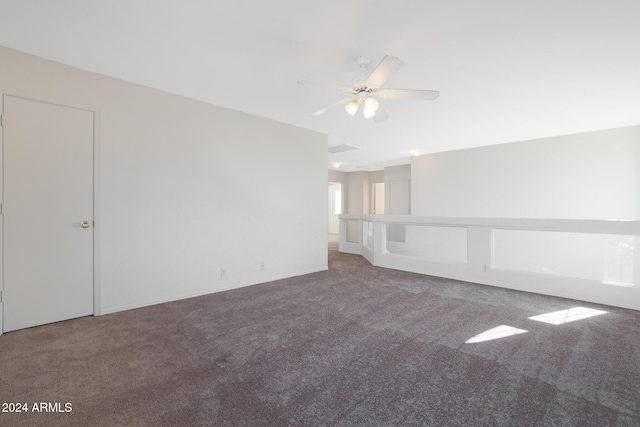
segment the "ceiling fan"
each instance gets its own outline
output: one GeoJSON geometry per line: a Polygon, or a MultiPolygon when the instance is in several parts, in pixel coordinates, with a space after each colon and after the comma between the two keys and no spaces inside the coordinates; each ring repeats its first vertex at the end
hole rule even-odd
{"type": "Polygon", "coordinates": [[[355,80],[351,87],[345,87],[306,80],[299,80],[298,83],[318,86],[346,92],[349,96],[335,103],[325,107],[313,113],[315,117],[333,108],[344,105],[346,112],[353,116],[362,105],[363,114],[365,118],[372,118],[377,122],[381,122],[389,118],[375,97],[387,99],[435,100],[439,95],[439,91],[408,89],[384,89],[380,88],[392,75],[405,65],[399,58],[386,55],[365,80],[364,73],[370,62],[370,58],[360,56],[357,61],[362,71],[362,77],[355,80]]]}

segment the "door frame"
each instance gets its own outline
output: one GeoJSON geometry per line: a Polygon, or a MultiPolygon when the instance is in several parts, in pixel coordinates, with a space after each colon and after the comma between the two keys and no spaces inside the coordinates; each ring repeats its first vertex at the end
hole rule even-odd
{"type": "MultiPolygon", "coordinates": [[[[9,96],[37,102],[41,102],[64,107],[87,111],[93,113],[93,219],[94,223],[93,232],[93,316],[102,315],[101,298],[100,265],[101,215],[100,204],[101,130],[101,109],[95,105],[91,105],[81,101],[59,98],[44,97],[37,94],[27,93],[16,94],[3,90],[0,86],[0,115],[4,115],[4,97],[9,96]]],[[[0,154],[0,203],[4,203],[4,157],[0,154]]],[[[0,244],[0,292],[4,292],[4,260],[3,245],[0,244]]],[[[4,331],[4,301],[0,298],[0,336],[4,331]]],[[[3,125],[0,129],[0,147],[4,152],[4,128],[3,125]]],[[[4,221],[0,221],[0,242],[4,240],[4,221]]]]}

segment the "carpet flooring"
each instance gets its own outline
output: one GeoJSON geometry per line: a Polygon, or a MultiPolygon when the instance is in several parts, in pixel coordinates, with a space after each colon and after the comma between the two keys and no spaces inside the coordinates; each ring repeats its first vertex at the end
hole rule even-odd
{"type": "Polygon", "coordinates": [[[373,267],[359,256],[337,253],[337,241],[331,239],[327,271],[109,315],[77,319],[0,335],[0,399],[6,411],[26,402],[29,412],[0,413],[1,426],[604,426],[640,426],[640,312],[373,267]],[[529,319],[530,317],[577,307],[600,310],[605,314],[557,325],[529,319]],[[466,341],[502,325],[527,332],[475,343],[466,341]]]}

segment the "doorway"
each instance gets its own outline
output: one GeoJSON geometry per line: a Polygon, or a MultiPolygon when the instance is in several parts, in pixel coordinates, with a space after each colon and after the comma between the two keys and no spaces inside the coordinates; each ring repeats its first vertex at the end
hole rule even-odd
{"type": "Polygon", "coordinates": [[[380,182],[378,183],[372,183],[372,196],[371,198],[372,208],[371,210],[372,214],[381,215],[385,213],[385,182],[380,182]]]}
{"type": "Polygon", "coordinates": [[[94,112],[85,110],[3,94],[2,161],[3,174],[2,189],[2,263],[3,273],[2,304],[3,332],[25,328],[94,314],[94,214],[94,112]]]}
{"type": "Polygon", "coordinates": [[[328,188],[328,234],[339,234],[339,215],[343,213],[343,204],[342,183],[329,183],[328,188]]]}

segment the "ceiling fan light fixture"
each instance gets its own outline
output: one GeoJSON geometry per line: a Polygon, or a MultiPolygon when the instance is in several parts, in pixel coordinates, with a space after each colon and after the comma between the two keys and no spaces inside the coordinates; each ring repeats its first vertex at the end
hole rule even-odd
{"type": "Polygon", "coordinates": [[[365,77],[364,70],[370,62],[370,58],[364,57],[358,57],[357,62],[362,71],[362,76],[356,79],[349,87],[345,87],[306,80],[298,80],[298,83],[324,87],[348,93],[346,97],[313,113],[312,116],[318,116],[335,107],[344,106],[346,112],[354,117],[362,104],[364,118],[372,118],[377,122],[382,122],[388,119],[388,115],[373,97],[374,96],[386,99],[399,99],[432,100],[439,98],[439,92],[432,90],[381,88],[391,76],[405,65],[399,58],[385,55],[381,62],[365,77]]]}
{"type": "Polygon", "coordinates": [[[352,116],[354,116],[358,110],[360,104],[358,100],[354,99],[345,105],[345,108],[346,112],[352,116]]]}
{"type": "Polygon", "coordinates": [[[370,118],[374,116],[377,110],[379,105],[378,101],[371,97],[367,97],[364,101],[363,112],[365,118],[370,118]]]}

